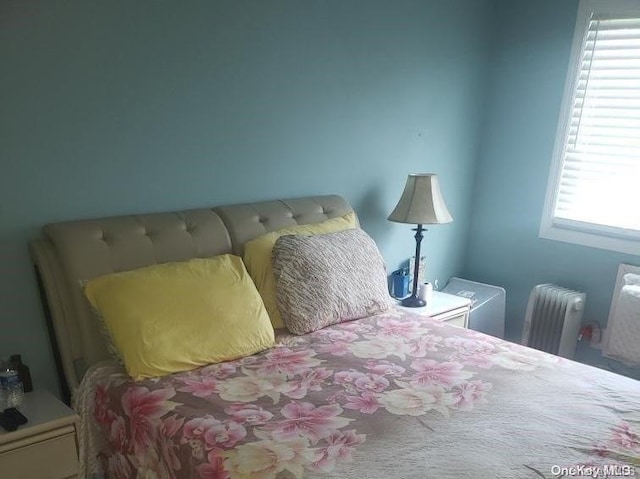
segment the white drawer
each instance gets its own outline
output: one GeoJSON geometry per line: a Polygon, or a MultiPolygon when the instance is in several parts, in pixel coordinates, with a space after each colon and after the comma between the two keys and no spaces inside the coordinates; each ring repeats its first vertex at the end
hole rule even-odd
{"type": "Polygon", "coordinates": [[[447,323],[450,324],[462,327],[466,327],[466,314],[461,314],[446,320],[447,323]]]}
{"type": "Polygon", "coordinates": [[[0,454],[0,469],[3,477],[15,479],[64,479],[77,476],[78,470],[78,458],[77,454],[75,430],[65,428],[62,435],[52,436],[52,434],[44,434],[32,437],[25,441],[20,441],[20,446],[13,449],[6,450],[0,454]]]}

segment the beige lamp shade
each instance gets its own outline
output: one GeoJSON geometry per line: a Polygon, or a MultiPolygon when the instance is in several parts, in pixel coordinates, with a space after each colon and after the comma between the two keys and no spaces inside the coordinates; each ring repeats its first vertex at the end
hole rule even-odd
{"type": "Polygon", "coordinates": [[[393,212],[389,215],[388,220],[401,223],[418,224],[435,224],[448,223],[454,221],[447,208],[441,193],[438,180],[437,175],[433,174],[409,174],[405,187],[401,197],[393,212]]]}

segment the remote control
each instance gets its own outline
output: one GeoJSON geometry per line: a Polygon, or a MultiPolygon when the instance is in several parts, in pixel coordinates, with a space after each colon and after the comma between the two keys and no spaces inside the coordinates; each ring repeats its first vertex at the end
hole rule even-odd
{"type": "Polygon", "coordinates": [[[0,426],[7,431],[11,432],[16,430],[19,426],[24,424],[28,421],[26,417],[15,408],[8,408],[4,410],[4,412],[0,413],[0,426]]]}

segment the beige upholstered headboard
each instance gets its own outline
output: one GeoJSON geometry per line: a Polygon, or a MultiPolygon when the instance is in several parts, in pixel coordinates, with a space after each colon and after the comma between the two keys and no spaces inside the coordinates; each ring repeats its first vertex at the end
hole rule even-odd
{"type": "Polygon", "coordinates": [[[55,223],[43,227],[43,235],[30,243],[31,254],[35,264],[57,364],[62,382],[63,393],[67,395],[77,387],[89,366],[108,357],[96,323],[82,294],[79,282],[110,273],[129,270],[155,264],[230,253],[242,255],[244,243],[263,234],[296,224],[313,224],[352,212],[351,206],[340,196],[331,195],[285,200],[278,200],[175,212],[112,217],[55,223]]]}

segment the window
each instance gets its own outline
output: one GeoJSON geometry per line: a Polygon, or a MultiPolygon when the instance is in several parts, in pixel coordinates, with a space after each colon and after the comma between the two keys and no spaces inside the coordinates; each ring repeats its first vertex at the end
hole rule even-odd
{"type": "Polygon", "coordinates": [[[640,3],[636,0],[581,0],[570,64],[544,210],[540,228],[540,237],[640,255],[640,3]]]}

